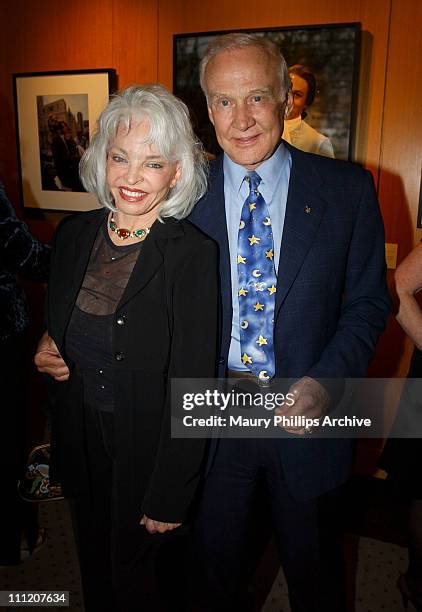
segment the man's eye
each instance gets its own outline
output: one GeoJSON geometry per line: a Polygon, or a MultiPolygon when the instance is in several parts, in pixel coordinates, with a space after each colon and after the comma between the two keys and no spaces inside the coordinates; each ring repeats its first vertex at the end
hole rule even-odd
{"type": "Polygon", "coordinates": [[[261,102],[263,98],[261,95],[256,95],[252,97],[252,101],[256,103],[257,102],[261,102]]]}
{"type": "Polygon", "coordinates": [[[223,107],[228,107],[230,104],[229,100],[225,99],[221,99],[218,104],[223,107]]]}

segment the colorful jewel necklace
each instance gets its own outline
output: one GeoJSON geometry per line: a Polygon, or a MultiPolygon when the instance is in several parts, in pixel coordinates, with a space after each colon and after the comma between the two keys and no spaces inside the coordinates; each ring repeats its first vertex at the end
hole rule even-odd
{"type": "Polygon", "coordinates": [[[150,232],[150,228],[149,227],[141,229],[137,229],[132,231],[124,228],[119,228],[116,223],[112,213],[109,223],[109,228],[112,232],[116,233],[121,240],[125,240],[132,237],[139,239],[143,241],[150,232]]]}

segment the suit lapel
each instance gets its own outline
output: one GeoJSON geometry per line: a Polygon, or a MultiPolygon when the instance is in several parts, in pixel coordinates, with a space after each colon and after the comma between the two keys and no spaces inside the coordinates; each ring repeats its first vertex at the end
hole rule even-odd
{"type": "Polygon", "coordinates": [[[205,233],[218,243],[220,252],[219,264],[221,283],[221,292],[223,309],[231,318],[232,306],[230,258],[225,207],[223,165],[223,157],[221,154],[211,165],[209,185],[209,189],[207,193],[194,209],[190,217],[191,221],[205,233]]]}
{"type": "Polygon", "coordinates": [[[281,244],[278,272],[276,302],[276,316],[299,272],[305,258],[312,244],[324,213],[326,203],[318,193],[322,184],[321,176],[315,170],[308,155],[303,154],[292,147],[288,147],[292,157],[292,164],[286,208],[286,212],[281,244]]]}

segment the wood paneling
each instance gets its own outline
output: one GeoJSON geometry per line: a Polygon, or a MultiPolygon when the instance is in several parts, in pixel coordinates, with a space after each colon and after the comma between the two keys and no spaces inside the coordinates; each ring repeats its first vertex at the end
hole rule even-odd
{"type": "Polygon", "coordinates": [[[384,115],[384,124],[381,150],[380,193],[387,230],[387,239],[399,243],[398,259],[402,260],[415,243],[422,238],[422,231],[416,229],[416,223],[421,174],[422,154],[422,83],[421,73],[422,41],[421,33],[422,23],[422,3],[411,0],[393,0],[392,9],[384,115]]]}
{"type": "Polygon", "coordinates": [[[118,67],[119,77],[119,88],[134,83],[142,83],[157,82],[158,28],[158,5],[157,0],[113,0],[113,13],[112,36],[113,58],[112,65],[118,67]]]}
{"type": "MultiPolygon", "coordinates": [[[[412,0],[392,0],[391,23],[388,50],[388,60],[385,83],[385,92],[382,139],[380,150],[380,166],[379,197],[386,230],[386,237],[389,242],[398,243],[398,263],[402,260],[422,237],[422,231],[416,228],[416,223],[421,175],[422,153],[422,83],[421,74],[422,40],[420,34],[422,27],[422,3],[412,0]]],[[[402,376],[406,374],[413,346],[396,323],[391,322],[382,340],[378,353],[378,365],[381,371],[388,371],[389,375],[402,376]]]]}

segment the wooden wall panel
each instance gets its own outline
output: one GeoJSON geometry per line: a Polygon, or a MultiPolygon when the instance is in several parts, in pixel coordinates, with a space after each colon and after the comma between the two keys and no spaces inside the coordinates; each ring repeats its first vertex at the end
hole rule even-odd
{"type": "Polygon", "coordinates": [[[381,153],[380,196],[384,204],[384,213],[389,239],[399,243],[399,259],[401,260],[422,237],[422,231],[416,229],[417,212],[421,175],[422,153],[422,86],[421,69],[422,47],[422,3],[412,0],[393,0],[392,11],[388,67],[386,77],[386,90],[384,114],[384,126],[381,153]]]}
{"type": "Polygon", "coordinates": [[[113,0],[113,23],[112,30],[113,66],[117,66],[119,71],[119,88],[134,83],[142,83],[157,82],[158,30],[157,26],[158,18],[158,7],[157,0],[113,0]]]}
{"type": "MultiPolygon", "coordinates": [[[[422,27],[422,3],[414,0],[392,0],[391,26],[390,30],[388,64],[386,76],[383,130],[382,136],[379,193],[386,231],[387,241],[398,244],[398,261],[400,262],[422,238],[422,231],[416,228],[422,161],[422,85],[421,74],[422,40],[420,34],[422,27]]],[[[413,346],[395,322],[391,322],[380,346],[378,362],[382,369],[389,371],[391,375],[402,376],[406,374],[413,346]],[[395,368],[391,367],[393,361],[395,368]]]]}

